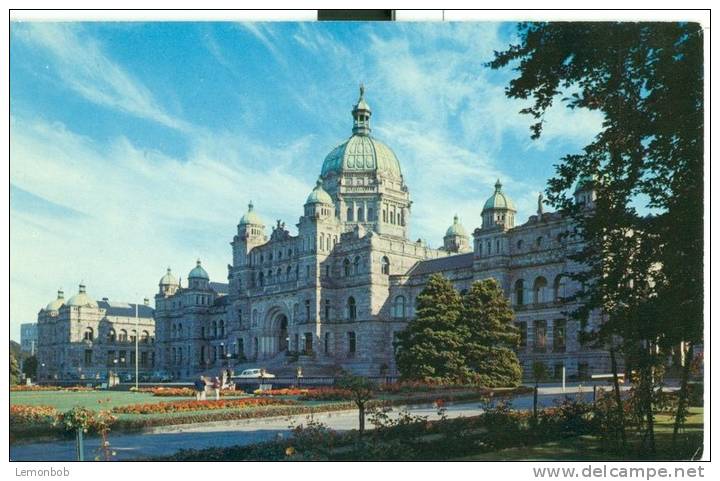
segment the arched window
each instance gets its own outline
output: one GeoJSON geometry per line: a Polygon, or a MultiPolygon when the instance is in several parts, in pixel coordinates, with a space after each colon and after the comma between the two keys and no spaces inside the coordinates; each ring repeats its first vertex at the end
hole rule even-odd
{"type": "Polygon", "coordinates": [[[358,209],[357,220],[361,222],[365,220],[364,218],[364,214],[363,207],[359,207],[358,209]]]}
{"type": "Polygon", "coordinates": [[[286,278],[289,282],[291,279],[292,270],[291,266],[287,266],[286,273],[286,278]]]}
{"type": "Polygon", "coordinates": [[[85,331],[83,337],[85,341],[93,341],[94,337],[94,332],[92,328],[90,327],[89,327],[85,329],[85,331]]]}
{"type": "Polygon", "coordinates": [[[149,341],[150,336],[148,331],[142,331],[141,338],[141,342],[147,344],[149,341]]]}
{"type": "Polygon", "coordinates": [[[254,309],[252,312],[251,327],[257,327],[258,325],[258,321],[259,315],[257,309],[254,309]]]}
{"type": "Polygon", "coordinates": [[[395,298],[394,305],[394,317],[400,319],[404,319],[406,316],[406,300],[404,296],[399,295],[395,298]]]}
{"type": "Polygon", "coordinates": [[[351,271],[350,270],[350,261],[347,259],[346,258],[343,262],[343,272],[346,277],[350,276],[351,271]]]}
{"type": "Polygon", "coordinates": [[[352,207],[348,207],[347,212],[347,221],[353,221],[353,211],[352,207]]]}
{"type": "Polygon", "coordinates": [[[542,236],[538,236],[536,239],[536,247],[538,248],[542,247],[543,242],[543,238],[542,236]]]}
{"type": "Polygon", "coordinates": [[[213,337],[216,338],[218,337],[218,330],[217,323],[216,321],[212,321],[212,329],[213,337]]]}
{"type": "Polygon", "coordinates": [[[128,339],[126,330],[122,329],[119,334],[119,341],[122,342],[127,342],[128,339]]]}
{"type": "Polygon", "coordinates": [[[308,323],[310,321],[311,317],[311,303],[309,299],[307,300],[305,300],[305,319],[308,323]]]}
{"type": "Polygon", "coordinates": [[[348,353],[349,355],[353,355],[356,351],[357,348],[356,343],[356,336],[355,332],[351,331],[347,333],[348,345],[348,353]]]}
{"type": "Polygon", "coordinates": [[[374,212],[373,208],[368,208],[367,215],[367,221],[370,222],[374,221],[374,212]]]}
{"type": "Polygon", "coordinates": [[[347,303],[348,315],[348,319],[351,320],[356,320],[357,316],[357,308],[355,300],[353,296],[349,297],[347,303]]]}
{"type": "Polygon", "coordinates": [[[280,268],[278,268],[276,273],[276,277],[277,281],[275,282],[279,282],[281,281],[282,269],[280,268]]]}
{"type": "Polygon", "coordinates": [[[182,338],[183,336],[183,329],[182,324],[179,324],[178,327],[178,337],[182,338]]]}
{"type": "Polygon", "coordinates": [[[518,239],[516,246],[518,251],[522,250],[523,246],[523,241],[521,238],[519,241],[518,239]]]}
{"type": "Polygon", "coordinates": [[[114,329],[112,328],[111,328],[108,333],[108,342],[113,343],[116,341],[116,333],[114,329]]]}
{"type": "Polygon", "coordinates": [[[383,256],[382,260],[381,261],[381,270],[382,274],[389,275],[390,273],[390,262],[388,258],[389,257],[383,256]]]}
{"type": "Polygon", "coordinates": [[[328,332],[326,332],[324,336],[324,352],[325,354],[329,354],[330,348],[330,333],[328,332]]]}
{"type": "Polygon", "coordinates": [[[353,274],[355,275],[359,274],[360,270],[360,257],[356,256],[354,259],[353,264],[353,274]]]}
{"type": "Polygon", "coordinates": [[[555,278],[553,285],[553,302],[561,302],[565,296],[565,279],[563,275],[559,273],[555,278]]]}
{"type": "Polygon", "coordinates": [[[325,238],[323,233],[320,233],[319,240],[319,250],[323,250],[325,246],[324,244],[324,240],[325,238]]]}
{"type": "Polygon", "coordinates": [[[540,303],[547,302],[546,294],[547,286],[547,280],[543,277],[538,277],[535,281],[533,287],[533,299],[534,303],[540,303]]]}
{"type": "Polygon", "coordinates": [[[219,327],[220,337],[224,337],[225,335],[225,325],[224,320],[220,320],[219,323],[219,327]]]}
{"type": "Polygon", "coordinates": [[[297,324],[299,320],[299,304],[297,303],[295,303],[293,307],[293,322],[297,324]]]}
{"type": "Polygon", "coordinates": [[[518,279],[515,284],[515,304],[519,306],[524,305],[524,279],[518,279]]]}
{"type": "Polygon", "coordinates": [[[330,319],[330,312],[331,304],[330,300],[325,300],[325,306],[324,311],[325,309],[324,315],[325,313],[324,317],[326,321],[330,319]]]}
{"type": "Polygon", "coordinates": [[[258,275],[259,284],[260,286],[264,286],[264,273],[262,272],[261,271],[258,275]]]}

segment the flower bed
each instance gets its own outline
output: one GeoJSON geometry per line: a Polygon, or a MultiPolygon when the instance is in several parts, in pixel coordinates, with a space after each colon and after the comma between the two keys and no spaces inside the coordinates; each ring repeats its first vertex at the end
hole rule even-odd
{"type": "Polygon", "coordinates": [[[282,389],[275,389],[261,390],[259,389],[254,391],[254,395],[269,396],[287,395],[298,396],[308,394],[311,390],[307,389],[289,388],[284,388],[282,389]]]}
{"type": "Polygon", "coordinates": [[[320,388],[309,390],[299,398],[304,401],[343,401],[352,399],[352,394],[349,390],[334,388],[320,388]]]}
{"type": "Polygon", "coordinates": [[[76,392],[95,391],[96,389],[92,387],[82,386],[72,386],[68,387],[52,386],[28,385],[16,385],[10,387],[10,392],[37,391],[59,391],[76,392]]]}
{"type": "Polygon", "coordinates": [[[58,417],[59,413],[54,407],[48,406],[10,405],[10,424],[15,425],[24,424],[22,425],[44,423],[51,423],[58,417]]]}
{"type": "Polygon", "coordinates": [[[182,401],[136,404],[112,408],[112,413],[127,414],[159,414],[192,411],[199,411],[223,409],[236,408],[244,408],[274,404],[294,404],[294,401],[265,398],[239,398],[241,399],[194,401],[182,401]]]}
{"type": "MultiPolygon", "coordinates": [[[[195,397],[196,392],[193,388],[185,387],[180,388],[174,387],[155,387],[151,388],[141,388],[137,390],[131,389],[133,391],[147,393],[149,393],[157,397],[195,397]]],[[[238,391],[226,389],[220,392],[221,396],[237,396],[241,394],[238,391]]]]}

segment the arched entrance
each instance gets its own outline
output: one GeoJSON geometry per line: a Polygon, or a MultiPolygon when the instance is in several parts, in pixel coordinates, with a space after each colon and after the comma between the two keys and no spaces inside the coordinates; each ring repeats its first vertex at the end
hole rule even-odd
{"type": "Polygon", "coordinates": [[[279,352],[287,351],[289,342],[288,331],[288,317],[284,314],[280,314],[277,319],[277,323],[279,326],[279,337],[278,342],[279,352]]]}

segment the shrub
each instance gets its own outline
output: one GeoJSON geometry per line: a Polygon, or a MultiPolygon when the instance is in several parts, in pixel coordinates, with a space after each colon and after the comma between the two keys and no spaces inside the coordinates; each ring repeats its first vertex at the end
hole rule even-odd
{"type": "Polygon", "coordinates": [[[291,388],[286,388],[282,389],[256,390],[253,393],[256,395],[265,396],[269,396],[288,395],[295,396],[308,394],[311,390],[307,389],[291,388]]]}

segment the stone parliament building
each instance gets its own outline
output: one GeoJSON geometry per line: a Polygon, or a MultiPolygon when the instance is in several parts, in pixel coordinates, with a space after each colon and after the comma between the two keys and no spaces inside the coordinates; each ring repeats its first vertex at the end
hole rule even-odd
{"type": "MultiPolygon", "coordinates": [[[[412,204],[400,163],[390,147],[371,136],[370,120],[372,113],[361,86],[360,97],[352,111],[352,135],[326,156],[317,183],[309,194],[297,225],[297,235],[292,235],[279,220],[268,237],[265,223],[251,202],[232,239],[232,264],[228,266],[227,283],[211,282],[199,259],[182,286],[169,269],[160,280],[154,308],[145,313],[154,318],[154,331],[148,322],[147,332],[153,335],[152,369],[166,372],[176,379],[191,379],[202,373],[217,375],[220,370],[262,367],[277,375],[293,375],[300,366],[306,375],[331,375],[343,369],[371,376],[396,376],[393,340],[414,316],[415,300],[431,274],[439,273],[450,279],[459,291],[467,290],[474,281],[494,277],[510,298],[521,334],[518,355],[527,375],[534,361],[542,361],[557,377],[564,367],[569,377],[584,378],[595,372],[608,372],[608,353],[580,345],[579,332],[601,321],[599,313],[591,316],[586,327],[565,314],[574,307],[562,300],[578,288],[564,274],[578,269],[567,256],[581,246],[568,219],[557,213],[545,212],[540,198],[537,213],[522,224],[516,225],[517,209],[498,181],[481,211],[482,226],[469,233],[455,216],[443,239],[443,247],[436,249],[409,238],[412,204]]],[[[594,197],[592,182],[585,180],[575,185],[575,200],[592,209],[594,197]]],[[[47,308],[39,313],[39,324],[47,323],[47,308]]],[[[39,354],[43,354],[43,329],[39,329],[39,354]]]]}

